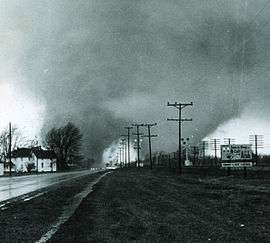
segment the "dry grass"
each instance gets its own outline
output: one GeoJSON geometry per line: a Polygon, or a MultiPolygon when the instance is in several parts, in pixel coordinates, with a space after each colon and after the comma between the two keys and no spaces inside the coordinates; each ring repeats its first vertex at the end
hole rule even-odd
{"type": "Polygon", "coordinates": [[[211,241],[218,242],[268,242],[270,237],[269,222],[270,194],[269,185],[269,179],[260,180],[246,179],[236,179],[231,177],[221,179],[180,177],[169,172],[129,169],[114,172],[106,177],[95,187],[95,191],[86,198],[74,215],[57,233],[52,241],[57,242],[157,242],[207,242],[211,241]],[[264,186],[264,191],[255,189],[264,186]]]}

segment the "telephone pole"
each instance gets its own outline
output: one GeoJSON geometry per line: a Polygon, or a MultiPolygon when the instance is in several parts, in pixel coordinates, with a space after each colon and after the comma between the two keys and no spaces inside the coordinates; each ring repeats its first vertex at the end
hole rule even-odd
{"type": "Polygon", "coordinates": [[[124,144],[125,148],[125,166],[129,165],[128,164],[128,153],[127,142],[125,139],[125,146],[124,144]]]}
{"type": "Polygon", "coordinates": [[[218,139],[211,139],[210,142],[214,150],[215,165],[216,163],[217,165],[217,149],[218,151],[217,145],[220,144],[220,140],[218,139]]]}
{"type": "Polygon", "coordinates": [[[11,172],[12,161],[11,158],[12,154],[11,156],[12,142],[12,138],[11,125],[11,121],[9,124],[9,175],[11,176],[12,173],[11,172]]]}
{"type": "Polygon", "coordinates": [[[121,141],[123,156],[123,163],[125,166],[127,162],[126,147],[126,139],[122,138],[121,141]]]}
{"type": "Polygon", "coordinates": [[[250,145],[251,143],[253,147],[254,145],[255,153],[255,161],[257,165],[258,161],[258,148],[263,148],[263,135],[250,135],[249,137],[250,145]]]}
{"type": "Polygon", "coordinates": [[[174,102],[176,103],[169,103],[168,101],[167,106],[171,106],[177,108],[178,110],[178,118],[176,119],[166,119],[169,121],[177,121],[178,123],[178,134],[179,132],[178,141],[178,160],[179,172],[181,175],[182,171],[182,148],[181,143],[182,133],[181,128],[182,130],[182,122],[187,121],[192,121],[192,119],[182,119],[182,109],[188,106],[193,106],[193,102],[187,103],[180,103],[174,102]]]}
{"type": "Polygon", "coordinates": [[[128,164],[130,167],[130,130],[134,128],[130,126],[128,126],[123,128],[127,129],[127,134],[121,136],[126,137],[127,137],[127,144],[128,156],[127,161],[128,159],[128,164]]]}
{"type": "MultiPolygon", "coordinates": [[[[229,145],[229,149],[231,149],[231,144],[234,143],[235,143],[235,139],[233,138],[224,138],[224,143],[228,145],[229,145]]],[[[231,172],[231,168],[229,166],[227,169],[227,175],[229,176],[231,172]]],[[[246,167],[244,167],[245,174],[246,176],[246,167]]],[[[230,158],[228,162],[229,162],[230,164],[231,160],[230,158]]]]}
{"type": "Polygon", "coordinates": [[[121,157],[122,149],[120,145],[119,148],[119,163],[121,167],[121,157]]]}
{"type": "Polygon", "coordinates": [[[151,128],[152,126],[156,126],[157,124],[158,123],[155,123],[151,124],[145,124],[145,126],[147,126],[148,131],[148,135],[144,135],[143,137],[148,137],[149,149],[150,166],[151,171],[153,167],[152,156],[151,140],[151,138],[156,137],[158,136],[156,135],[151,135],[151,128]]]}
{"type": "Polygon", "coordinates": [[[235,139],[233,138],[224,138],[224,142],[229,145],[233,144],[234,142],[235,144],[235,139]]]}
{"type": "Polygon", "coordinates": [[[136,127],[136,133],[132,134],[137,136],[137,147],[136,145],[137,151],[137,166],[140,167],[140,148],[141,150],[140,145],[140,135],[141,137],[142,133],[140,133],[139,129],[145,125],[143,124],[132,124],[132,126],[136,127]]]}
{"type": "Polygon", "coordinates": [[[193,165],[194,167],[196,163],[197,165],[196,161],[198,161],[197,158],[197,156],[199,151],[199,147],[197,146],[192,146],[191,149],[192,147],[193,161],[193,165]]]}
{"type": "Polygon", "coordinates": [[[201,145],[202,153],[203,161],[203,165],[205,165],[206,160],[205,156],[206,158],[206,150],[208,147],[208,142],[206,141],[202,141],[201,145]]]}

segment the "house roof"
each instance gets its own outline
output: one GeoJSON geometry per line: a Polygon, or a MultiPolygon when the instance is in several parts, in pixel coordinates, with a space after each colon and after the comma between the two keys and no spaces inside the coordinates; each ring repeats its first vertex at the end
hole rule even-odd
{"type": "Polygon", "coordinates": [[[35,147],[33,148],[19,148],[13,151],[12,150],[11,157],[14,158],[28,158],[32,157],[32,153],[39,159],[55,159],[56,157],[55,153],[51,150],[43,150],[43,149],[39,147],[35,147]]]}
{"type": "Polygon", "coordinates": [[[55,153],[51,150],[35,149],[34,148],[33,152],[36,157],[40,159],[55,159],[56,157],[55,153]]]}
{"type": "Polygon", "coordinates": [[[11,157],[14,158],[18,158],[31,157],[32,153],[31,154],[31,149],[29,148],[19,148],[17,149],[13,151],[12,150],[11,157]]]}

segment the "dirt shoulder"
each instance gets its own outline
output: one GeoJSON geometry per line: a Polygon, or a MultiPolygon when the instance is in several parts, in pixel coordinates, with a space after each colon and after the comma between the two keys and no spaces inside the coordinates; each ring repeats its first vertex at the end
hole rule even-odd
{"type": "Polygon", "coordinates": [[[216,178],[205,178],[186,176],[182,177],[168,172],[151,171],[143,169],[122,169],[106,176],[95,186],[95,191],[85,198],[76,212],[60,229],[50,242],[210,242],[268,242],[270,235],[269,223],[270,207],[270,196],[269,179],[260,179],[216,178]],[[257,186],[264,186],[264,191],[256,190],[257,186]]]}

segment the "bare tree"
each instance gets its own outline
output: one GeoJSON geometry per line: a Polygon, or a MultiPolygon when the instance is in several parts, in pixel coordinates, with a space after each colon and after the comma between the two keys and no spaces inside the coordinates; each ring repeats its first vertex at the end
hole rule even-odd
{"type": "Polygon", "coordinates": [[[57,128],[53,128],[47,132],[45,140],[46,146],[54,151],[57,157],[57,165],[60,170],[64,169],[68,167],[68,164],[77,164],[81,161],[82,157],[80,153],[82,136],[79,128],[77,127],[72,123],[69,123],[63,127],[57,128]]]}
{"type": "MultiPolygon", "coordinates": [[[[0,133],[0,158],[2,161],[6,161],[9,151],[9,131],[7,128],[0,133]]],[[[13,127],[11,131],[12,140],[11,149],[12,151],[16,149],[21,142],[22,142],[23,138],[18,128],[17,127],[13,127]]]]}

